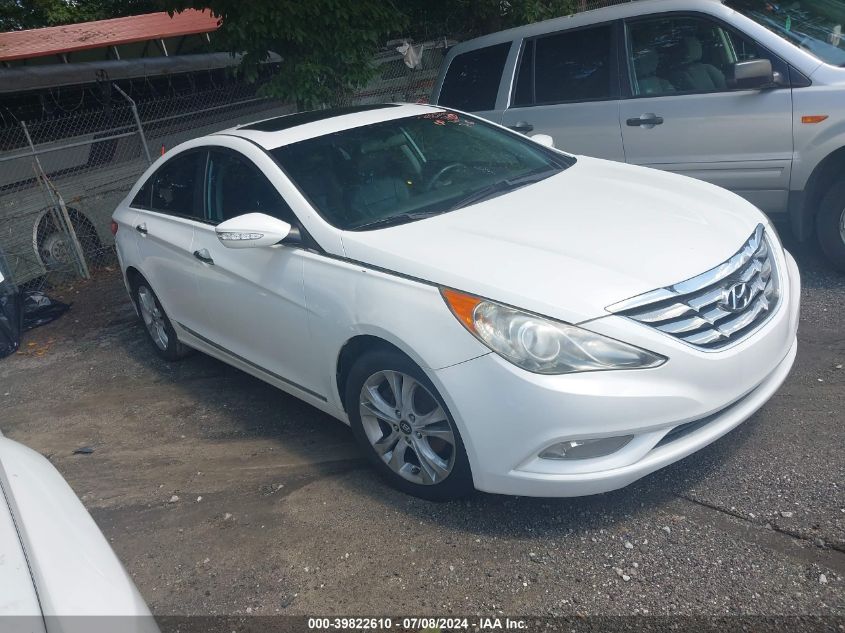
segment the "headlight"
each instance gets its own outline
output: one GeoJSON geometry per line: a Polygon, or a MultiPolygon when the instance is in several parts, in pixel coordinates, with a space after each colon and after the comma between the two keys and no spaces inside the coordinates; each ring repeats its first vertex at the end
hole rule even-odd
{"type": "Polygon", "coordinates": [[[605,370],[648,368],[662,365],[668,359],[655,353],[570,325],[521,311],[501,304],[449,289],[441,289],[441,294],[456,317],[470,332],[492,350],[517,366],[535,373],[552,374],[605,370]]]}

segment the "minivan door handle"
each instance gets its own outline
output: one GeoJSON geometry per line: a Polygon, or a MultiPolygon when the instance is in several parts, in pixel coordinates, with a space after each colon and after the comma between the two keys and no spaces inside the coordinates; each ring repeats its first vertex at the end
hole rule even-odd
{"type": "Polygon", "coordinates": [[[148,231],[147,227],[145,223],[140,224],[135,226],[135,230],[139,233],[143,235],[147,235],[148,231]]]}
{"type": "Polygon", "coordinates": [[[514,125],[509,128],[513,130],[521,133],[525,133],[533,131],[534,127],[533,125],[527,122],[523,121],[519,121],[514,125]]]}
{"type": "Polygon", "coordinates": [[[193,252],[194,257],[202,262],[213,266],[214,262],[207,249],[201,249],[193,252]]]}
{"type": "Polygon", "coordinates": [[[637,126],[650,128],[656,125],[660,125],[664,123],[664,118],[652,113],[647,113],[635,118],[629,118],[626,122],[628,126],[637,127],[637,126]]]}

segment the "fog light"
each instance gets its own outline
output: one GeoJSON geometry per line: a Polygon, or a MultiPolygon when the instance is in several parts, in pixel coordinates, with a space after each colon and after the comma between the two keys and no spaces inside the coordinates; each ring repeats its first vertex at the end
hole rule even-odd
{"type": "Polygon", "coordinates": [[[625,435],[605,438],[573,440],[557,443],[540,452],[539,457],[545,459],[571,460],[601,457],[613,453],[626,445],[633,439],[634,435],[625,435]]]}

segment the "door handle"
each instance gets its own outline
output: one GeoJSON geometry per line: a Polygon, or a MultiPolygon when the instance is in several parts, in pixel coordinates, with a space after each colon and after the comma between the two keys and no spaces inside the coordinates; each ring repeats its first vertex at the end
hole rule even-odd
{"type": "Polygon", "coordinates": [[[207,249],[201,249],[193,252],[194,257],[204,263],[213,266],[214,262],[207,249]]]}
{"type": "Polygon", "coordinates": [[[148,231],[147,227],[145,223],[140,224],[135,226],[135,230],[139,233],[143,235],[147,235],[148,231]]]}
{"type": "Polygon", "coordinates": [[[661,125],[664,121],[663,117],[651,113],[647,113],[635,118],[629,118],[626,122],[628,126],[637,127],[637,126],[644,127],[652,127],[656,125],[661,125]]]}
{"type": "Polygon", "coordinates": [[[534,127],[533,125],[525,121],[521,121],[510,127],[513,130],[521,133],[525,133],[533,131],[534,127]]]}

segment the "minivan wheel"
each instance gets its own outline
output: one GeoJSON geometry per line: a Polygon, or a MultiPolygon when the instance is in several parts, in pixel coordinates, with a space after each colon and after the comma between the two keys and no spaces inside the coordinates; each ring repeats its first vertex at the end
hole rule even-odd
{"type": "Polygon", "coordinates": [[[417,365],[398,352],[380,349],[361,356],[351,368],[345,389],[345,401],[352,428],[357,440],[378,471],[391,485],[409,494],[431,500],[443,500],[461,497],[473,491],[471,471],[462,440],[450,413],[434,386],[417,365]]]}
{"type": "Polygon", "coordinates": [[[832,185],[822,198],[816,220],[817,236],[822,250],[830,263],[841,272],[845,272],[845,181],[840,181],[832,185]]]}
{"type": "Polygon", "coordinates": [[[179,342],[171,323],[154,292],[150,288],[144,280],[135,284],[133,296],[140,317],[155,351],[164,359],[170,361],[178,360],[189,354],[191,349],[179,342]]]}

